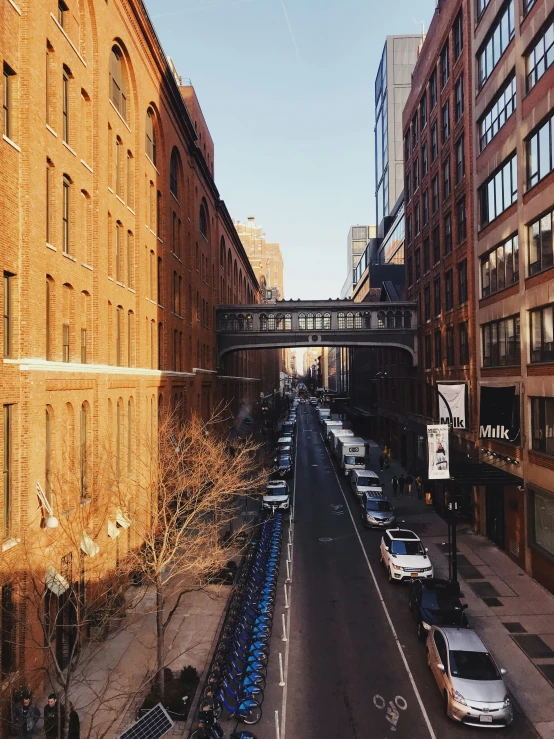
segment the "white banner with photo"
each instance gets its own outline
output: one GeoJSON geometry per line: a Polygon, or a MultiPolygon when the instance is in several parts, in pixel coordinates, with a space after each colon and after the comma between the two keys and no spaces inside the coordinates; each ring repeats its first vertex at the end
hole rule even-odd
{"type": "Polygon", "coordinates": [[[449,425],[427,425],[428,439],[428,477],[430,480],[437,479],[450,479],[449,460],[449,425]]]}
{"type": "MultiPolygon", "coordinates": [[[[449,384],[437,383],[438,391],[443,395],[451,410],[454,429],[467,429],[466,416],[466,384],[449,384]]],[[[444,400],[439,395],[439,415],[441,424],[448,424],[451,420],[444,400]]]]}

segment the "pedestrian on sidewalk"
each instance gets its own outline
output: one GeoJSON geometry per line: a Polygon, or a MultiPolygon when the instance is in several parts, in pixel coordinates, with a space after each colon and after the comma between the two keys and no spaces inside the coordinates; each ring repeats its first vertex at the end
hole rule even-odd
{"type": "Polygon", "coordinates": [[[20,739],[31,739],[34,730],[40,718],[40,712],[36,704],[32,702],[32,697],[30,692],[25,692],[22,697],[22,701],[15,706],[13,712],[14,723],[20,739]]]}
{"type": "Polygon", "coordinates": [[[398,481],[398,479],[396,475],[394,475],[392,479],[392,485],[395,499],[397,497],[398,481]]]}
{"type": "Polygon", "coordinates": [[[380,471],[383,471],[384,469],[384,459],[383,455],[380,455],[379,460],[380,471]]]}
{"type": "Polygon", "coordinates": [[[55,693],[51,693],[48,697],[48,701],[44,709],[44,728],[46,739],[58,739],[59,733],[59,729],[63,723],[64,711],[63,706],[60,706],[55,693]]]}
{"type": "Polygon", "coordinates": [[[415,480],[417,492],[418,499],[420,500],[422,499],[423,489],[423,481],[420,475],[418,475],[415,480]]]}
{"type": "Polygon", "coordinates": [[[388,470],[389,468],[389,455],[386,455],[384,459],[384,464],[385,470],[388,470]]]}
{"type": "Polygon", "coordinates": [[[411,498],[412,493],[413,481],[413,477],[409,473],[406,478],[406,483],[409,497],[410,496],[411,498]]]}
{"type": "Polygon", "coordinates": [[[406,483],[406,479],[402,473],[399,479],[399,485],[400,497],[403,497],[405,484],[406,483]]]}

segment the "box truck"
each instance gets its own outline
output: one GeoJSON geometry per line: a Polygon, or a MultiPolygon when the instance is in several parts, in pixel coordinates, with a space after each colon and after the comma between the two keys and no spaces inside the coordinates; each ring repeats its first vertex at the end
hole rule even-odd
{"type": "Polygon", "coordinates": [[[339,437],[338,444],[338,452],[337,457],[339,464],[345,475],[349,475],[351,470],[356,469],[365,469],[368,456],[368,446],[366,441],[359,437],[339,437]]]}
{"type": "Polygon", "coordinates": [[[338,443],[339,438],[346,437],[353,437],[355,436],[354,432],[350,429],[331,429],[330,436],[330,444],[331,450],[334,456],[338,459],[339,457],[337,453],[338,443]]]}

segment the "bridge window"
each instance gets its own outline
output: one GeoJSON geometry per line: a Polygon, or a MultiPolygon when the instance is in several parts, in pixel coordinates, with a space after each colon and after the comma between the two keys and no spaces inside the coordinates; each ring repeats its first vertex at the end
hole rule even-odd
{"type": "Polygon", "coordinates": [[[246,317],[246,330],[251,331],[253,328],[253,318],[252,314],[247,314],[246,317]]]}
{"type": "Polygon", "coordinates": [[[315,329],[321,330],[323,327],[323,318],[321,313],[316,313],[315,316],[315,329]]]}
{"type": "Polygon", "coordinates": [[[237,323],[238,329],[239,331],[243,331],[245,326],[245,318],[243,314],[238,314],[237,317],[237,323]]]}
{"type": "Polygon", "coordinates": [[[324,314],[323,315],[323,329],[330,329],[331,327],[331,317],[330,313],[326,313],[324,314]]]}
{"type": "Polygon", "coordinates": [[[367,329],[369,329],[371,325],[371,315],[369,312],[365,312],[362,314],[363,318],[363,327],[367,329]]]}
{"type": "Polygon", "coordinates": [[[412,319],[412,315],[410,311],[405,311],[404,314],[404,327],[407,328],[411,328],[412,319]]]}
{"type": "Polygon", "coordinates": [[[392,311],[387,311],[387,328],[389,328],[394,329],[395,325],[394,320],[394,312],[392,311]]]}
{"type": "Polygon", "coordinates": [[[276,317],[276,330],[279,331],[283,331],[284,329],[284,316],[282,313],[278,313],[276,317]]]}
{"type": "Polygon", "coordinates": [[[304,330],[306,329],[306,314],[300,312],[299,317],[299,329],[304,330]]]}
{"type": "Polygon", "coordinates": [[[261,314],[260,317],[260,330],[263,331],[267,331],[268,329],[268,318],[266,314],[261,314]]]}
{"type": "Polygon", "coordinates": [[[395,314],[395,328],[402,328],[403,324],[403,315],[401,311],[397,311],[395,314]]]}
{"type": "Polygon", "coordinates": [[[275,314],[271,313],[269,313],[267,319],[267,330],[270,331],[275,331],[275,314]]]}
{"type": "Polygon", "coordinates": [[[354,327],[354,317],[353,313],[349,312],[346,315],[346,328],[349,329],[353,329],[354,327]]]}
{"type": "Polygon", "coordinates": [[[290,313],[286,313],[285,316],[285,330],[290,331],[292,328],[292,317],[290,313]]]}
{"type": "Polygon", "coordinates": [[[385,328],[385,320],[386,316],[384,311],[379,311],[378,314],[378,328],[385,328]]]}
{"type": "Polygon", "coordinates": [[[362,327],[362,314],[358,312],[357,311],[354,315],[354,328],[357,329],[361,329],[362,327]]]}
{"type": "Polygon", "coordinates": [[[220,322],[219,320],[220,328],[220,329],[225,330],[227,329],[228,323],[228,314],[224,314],[220,316],[220,322]]]}
{"type": "Polygon", "coordinates": [[[346,326],[345,313],[343,312],[339,312],[338,315],[338,328],[343,330],[346,326]]]}
{"type": "Polygon", "coordinates": [[[229,330],[233,332],[237,330],[237,319],[235,315],[231,314],[229,317],[228,322],[228,326],[229,330]]]}

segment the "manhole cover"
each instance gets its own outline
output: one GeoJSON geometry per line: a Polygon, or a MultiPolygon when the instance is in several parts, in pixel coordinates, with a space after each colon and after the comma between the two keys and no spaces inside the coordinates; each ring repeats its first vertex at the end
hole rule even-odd
{"type": "Polygon", "coordinates": [[[319,540],[320,542],[327,543],[332,541],[332,538],[328,537],[323,537],[319,538],[319,540]]]}

